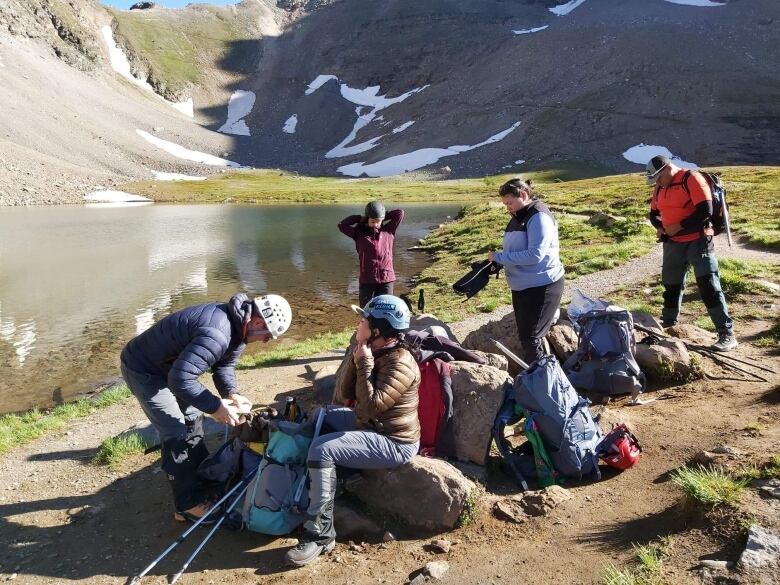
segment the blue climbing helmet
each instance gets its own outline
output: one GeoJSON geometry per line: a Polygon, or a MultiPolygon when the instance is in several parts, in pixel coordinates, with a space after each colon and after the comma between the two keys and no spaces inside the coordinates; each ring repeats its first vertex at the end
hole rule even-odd
{"type": "Polygon", "coordinates": [[[374,297],[362,308],[352,305],[353,310],[364,318],[368,319],[371,327],[379,329],[381,334],[385,337],[389,334],[405,331],[409,329],[411,314],[407,304],[400,298],[393,295],[386,294],[374,297]]]}

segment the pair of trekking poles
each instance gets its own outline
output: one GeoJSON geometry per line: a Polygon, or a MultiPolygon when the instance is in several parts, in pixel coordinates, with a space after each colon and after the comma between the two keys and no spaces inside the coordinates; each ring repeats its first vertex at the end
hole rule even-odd
{"type": "MultiPolygon", "coordinates": [[[[235,494],[234,498],[226,507],[204,538],[198,545],[187,559],[179,571],[169,578],[170,585],[176,583],[213,536],[244,496],[260,467],[259,465],[217,501],[202,517],[197,520],[173,542],[157,557],[139,573],[129,578],[127,585],[138,585],[141,581],[153,568],[179,545],[187,539],[191,533],[205,521],[210,518],[235,494]]],[[[314,441],[320,434],[324,420],[325,409],[320,409],[316,423],[313,437],[314,441]]],[[[300,499],[307,478],[300,482],[296,492],[296,502],[300,499]]]]}

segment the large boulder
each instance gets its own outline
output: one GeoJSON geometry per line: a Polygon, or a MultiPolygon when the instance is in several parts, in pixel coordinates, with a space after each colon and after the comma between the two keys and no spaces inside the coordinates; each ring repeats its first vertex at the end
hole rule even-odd
{"type": "Polygon", "coordinates": [[[313,390],[315,403],[321,405],[331,404],[335,390],[335,377],[338,367],[330,365],[322,368],[316,373],[313,383],[313,390]]]}
{"type": "Polygon", "coordinates": [[[472,349],[471,351],[483,359],[486,364],[504,371],[508,371],[508,359],[506,356],[499,354],[486,352],[472,349]]]}
{"type": "Polygon", "coordinates": [[[672,336],[692,344],[709,346],[714,340],[713,334],[700,327],[690,324],[679,324],[667,329],[666,333],[672,336]]]}
{"type": "Polygon", "coordinates": [[[546,338],[553,351],[560,361],[564,362],[576,351],[578,344],[578,336],[571,322],[567,320],[561,320],[552,326],[546,338]]]}
{"type": "Polygon", "coordinates": [[[479,465],[485,465],[491,441],[494,421],[503,401],[506,383],[511,381],[508,373],[491,366],[457,361],[450,363],[453,395],[454,399],[453,412],[453,420],[455,439],[455,454],[458,459],[471,461],[479,465]]]}
{"type": "Polygon", "coordinates": [[[364,470],[362,480],[348,483],[348,490],[375,511],[395,516],[408,525],[429,530],[453,529],[457,524],[459,519],[469,505],[473,505],[474,492],[476,485],[453,466],[442,460],[416,456],[408,463],[394,469],[386,470],[364,470]]]}
{"type": "Polygon", "coordinates": [[[661,339],[660,341],[651,345],[637,343],[635,357],[638,364],[649,380],[670,381],[687,381],[696,374],[689,352],[683,342],[675,339],[661,339]]]}
{"type": "MultiPolygon", "coordinates": [[[[498,351],[496,346],[493,342],[494,339],[500,342],[517,355],[523,360],[523,352],[519,342],[515,320],[513,311],[499,319],[490,321],[469,333],[462,343],[463,347],[490,353],[498,351]]],[[[508,371],[513,377],[521,371],[515,362],[508,360],[508,371]]]]}

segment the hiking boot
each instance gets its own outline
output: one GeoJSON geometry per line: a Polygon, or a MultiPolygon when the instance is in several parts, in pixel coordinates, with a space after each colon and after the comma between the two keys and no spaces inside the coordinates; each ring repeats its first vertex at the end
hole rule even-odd
{"type": "Polygon", "coordinates": [[[738,346],[738,343],[731,329],[719,331],[718,341],[710,346],[712,350],[720,352],[727,352],[732,350],[738,346]]]}
{"type": "Polygon", "coordinates": [[[335,546],[335,540],[331,540],[328,544],[324,545],[319,544],[313,541],[301,541],[299,544],[287,551],[285,558],[286,564],[298,567],[303,567],[315,561],[321,554],[331,552],[335,546]]]}
{"type": "Polygon", "coordinates": [[[662,321],[661,325],[663,329],[666,329],[674,326],[677,325],[677,321],[662,321]]]}
{"type": "MultiPolygon", "coordinates": [[[[197,505],[185,511],[176,511],[174,515],[174,520],[181,522],[196,522],[209,512],[213,506],[213,502],[209,501],[197,505]]],[[[221,514],[221,510],[216,510],[212,513],[208,515],[210,516],[200,524],[209,525],[215,523],[221,514]]]]}

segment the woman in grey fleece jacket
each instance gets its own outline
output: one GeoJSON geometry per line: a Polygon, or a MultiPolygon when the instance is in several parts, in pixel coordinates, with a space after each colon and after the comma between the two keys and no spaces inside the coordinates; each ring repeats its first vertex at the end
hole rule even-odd
{"type": "Polygon", "coordinates": [[[488,259],[504,265],[506,278],[512,293],[512,299],[519,338],[525,358],[529,363],[544,356],[543,339],[549,330],[559,308],[564,288],[564,269],[559,256],[558,227],[549,209],[534,196],[531,182],[516,178],[502,184],[499,194],[511,218],[505,230],[502,250],[489,253],[488,259]]]}

